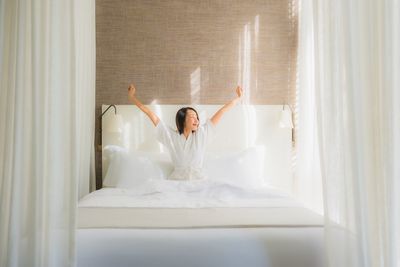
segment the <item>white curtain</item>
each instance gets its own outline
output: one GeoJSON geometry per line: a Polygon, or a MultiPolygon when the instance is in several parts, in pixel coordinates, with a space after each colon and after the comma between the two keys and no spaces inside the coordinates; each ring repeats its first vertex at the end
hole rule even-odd
{"type": "MultiPolygon", "coordinates": [[[[314,61],[313,28],[312,20],[302,16],[304,15],[309,16],[309,14],[302,14],[300,5],[299,20],[299,26],[298,61],[298,76],[295,119],[296,119],[296,158],[294,192],[297,197],[309,208],[323,215],[322,181],[320,166],[318,136],[316,118],[315,91],[314,61]]],[[[299,3],[303,5],[311,5],[311,0],[299,3]]],[[[308,9],[303,7],[303,11],[308,9]]]]}
{"type": "MultiPolygon", "coordinates": [[[[299,65],[299,69],[309,68],[299,75],[309,75],[298,79],[314,79],[314,84],[307,84],[313,88],[299,88],[299,90],[315,90],[316,120],[318,136],[321,172],[323,183],[325,223],[327,247],[327,257],[329,266],[358,267],[391,267],[400,266],[400,117],[400,1],[396,0],[335,0],[301,0],[300,17],[309,27],[300,28],[300,47],[306,47],[312,38],[313,55],[306,58],[313,63],[299,65]]],[[[308,50],[304,49],[298,52],[306,55],[308,50]]]]}
{"type": "Polygon", "coordinates": [[[0,0],[0,178],[0,266],[75,266],[75,228],[77,198],[89,191],[89,181],[92,163],[94,123],[94,93],[95,53],[94,0],[76,1],[34,1],[0,0]]]}

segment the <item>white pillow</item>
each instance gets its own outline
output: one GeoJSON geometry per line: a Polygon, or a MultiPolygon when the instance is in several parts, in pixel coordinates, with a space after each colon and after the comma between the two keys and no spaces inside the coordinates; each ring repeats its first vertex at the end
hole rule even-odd
{"type": "Polygon", "coordinates": [[[124,152],[127,153],[127,149],[123,147],[115,145],[108,145],[104,147],[102,155],[103,159],[103,167],[102,169],[104,173],[107,173],[110,163],[114,156],[116,156],[120,153],[124,152]]]}
{"type": "Polygon", "coordinates": [[[221,182],[244,188],[259,188],[265,186],[264,177],[264,168],[265,150],[263,146],[254,146],[240,152],[232,153],[222,156],[216,156],[208,155],[204,163],[204,172],[210,180],[221,182]]]}
{"type": "Polygon", "coordinates": [[[105,178],[103,182],[103,186],[106,187],[132,188],[152,179],[163,179],[164,175],[162,171],[159,167],[146,157],[142,157],[132,153],[128,153],[125,149],[117,149],[113,148],[112,151],[108,150],[108,156],[110,161],[105,178]]]}
{"type": "Polygon", "coordinates": [[[164,178],[167,179],[173,171],[174,167],[171,159],[169,153],[165,152],[161,153],[145,151],[137,151],[135,152],[138,156],[143,157],[148,159],[160,169],[162,173],[164,178]]]}

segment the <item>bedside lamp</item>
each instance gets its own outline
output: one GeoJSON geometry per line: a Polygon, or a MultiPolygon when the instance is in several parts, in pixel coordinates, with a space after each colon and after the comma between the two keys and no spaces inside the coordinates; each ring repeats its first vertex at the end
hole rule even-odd
{"type": "Polygon", "coordinates": [[[114,114],[113,118],[108,119],[104,126],[104,128],[106,132],[117,133],[122,133],[123,129],[123,120],[122,115],[118,114],[114,114]]]}
{"type": "Polygon", "coordinates": [[[99,121],[99,140],[98,150],[100,150],[101,152],[102,146],[102,118],[111,107],[113,107],[115,112],[113,116],[107,120],[105,124],[104,129],[106,132],[115,133],[122,133],[123,129],[123,120],[122,115],[118,114],[117,115],[117,110],[115,104],[114,106],[113,104],[108,106],[106,110],[98,117],[99,121]]]}
{"type": "Polygon", "coordinates": [[[282,128],[294,128],[292,118],[292,110],[291,112],[290,106],[288,106],[289,108],[285,108],[286,105],[283,105],[283,109],[281,113],[281,117],[280,119],[279,126],[282,128]]]}

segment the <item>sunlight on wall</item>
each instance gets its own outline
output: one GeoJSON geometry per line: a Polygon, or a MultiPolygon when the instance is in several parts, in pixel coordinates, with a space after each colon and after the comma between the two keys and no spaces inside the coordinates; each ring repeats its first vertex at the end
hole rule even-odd
{"type": "Polygon", "coordinates": [[[250,147],[256,145],[256,141],[258,129],[257,120],[257,114],[253,105],[242,105],[245,118],[246,140],[246,147],[250,147]]]}
{"type": "MultiPolygon", "coordinates": [[[[160,105],[158,105],[158,103],[157,99],[155,99],[150,103],[150,107],[157,116],[162,120],[164,120],[163,115],[163,113],[160,107],[160,105]]],[[[157,146],[160,152],[162,153],[166,152],[166,150],[163,145],[162,145],[159,143],[157,143],[157,146]]]]}
{"type": "Polygon", "coordinates": [[[251,79],[250,81],[251,75],[250,76],[251,70],[251,35],[250,31],[251,27],[251,23],[249,21],[244,27],[242,35],[242,39],[240,45],[238,46],[242,47],[243,52],[239,55],[243,58],[239,61],[243,64],[239,66],[241,67],[243,66],[242,72],[239,74],[241,75],[239,80],[243,83],[241,83],[243,90],[243,101],[245,104],[249,104],[251,87],[251,79]]]}
{"type": "Polygon", "coordinates": [[[242,89],[243,88],[242,79],[242,39],[241,34],[239,34],[238,43],[238,66],[237,83],[238,85],[242,85],[242,89]]]}
{"type": "Polygon", "coordinates": [[[199,95],[201,88],[201,70],[199,66],[195,71],[191,73],[190,78],[190,94],[191,104],[195,104],[199,103],[200,99],[200,95],[199,95]]]}
{"type": "Polygon", "coordinates": [[[255,116],[256,116],[254,108],[250,106],[251,84],[251,64],[252,42],[251,36],[252,36],[251,30],[253,29],[253,31],[256,47],[258,46],[259,17],[258,14],[255,18],[254,27],[252,27],[251,22],[246,23],[243,28],[243,31],[240,36],[239,41],[239,76],[238,78],[239,82],[238,84],[242,86],[243,90],[242,102],[243,106],[243,110],[245,118],[245,125],[243,125],[246,130],[246,146],[248,147],[254,145],[255,143],[257,126],[255,122],[255,116]]]}
{"type": "MultiPolygon", "coordinates": [[[[257,15],[255,16],[254,27],[254,53],[256,59],[258,55],[259,31],[259,15],[257,15]]],[[[259,92],[258,91],[258,66],[259,65],[255,64],[254,74],[255,80],[255,93],[259,92]]]]}
{"type": "MultiPolygon", "coordinates": [[[[122,136],[123,142],[123,146],[129,151],[131,147],[131,122],[130,124],[129,122],[124,124],[122,136]]],[[[134,138],[138,138],[136,137],[138,136],[134,135],[133,134],[134,138]]],[[[134,143],[136,141],[135,139],[134,143]]]]}

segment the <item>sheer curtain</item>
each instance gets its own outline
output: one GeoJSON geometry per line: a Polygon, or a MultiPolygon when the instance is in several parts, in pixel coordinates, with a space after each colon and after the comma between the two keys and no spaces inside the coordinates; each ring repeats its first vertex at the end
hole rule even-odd
{"type": "Polygon", "coordinates": [[[94,32],[94,1],[36,1],[0,0],[0,175],[0,266],[73,266],[75,261],[75,229],[76,205],[78,197],[89,191],[90,160],[93,152],[95,47],[94,32]]]}
{"type": "MultiPolygon", "coordinates": [[[[355,267],[400,266],[400,236],[399,232],[400,218],[400,85],[399,81],[400,69],[400,1],[346,0],[302,0],[300,11],[302,20],[306,20],[309,27],[300,30],[300,44],[304,44],[313,38],[313,57],[307,57],[314,63],[299,66],[299,68],[312,68],[302,74],[314,75],[314,83],[316,110],[316,123],[318,130],[320,161],[324,192],[324,206],[327,247],[327,255],[329,266],[355,267]]],[[[307,53],[304,49],[299,53],[307,53]]]]}
{"type": "MultiPolygon", "coordinates": [[[[319,149],[316,116],[315,93],[314,58],[314,50],[313,27],[312,20],[302,17],[310,15],[299,12],[299,26],[298,61],[298,71],[295,118],[297,127],[296,146],[296,150],[295,183],[295,195],[301,200],[310,208],[315,211],[322,214],[323,210],[322,183],[319,155],[319,149]]],[[[312,1],[304,1],[299,3],[303,6],[303,11],[308,9],[312,1]]]]}

